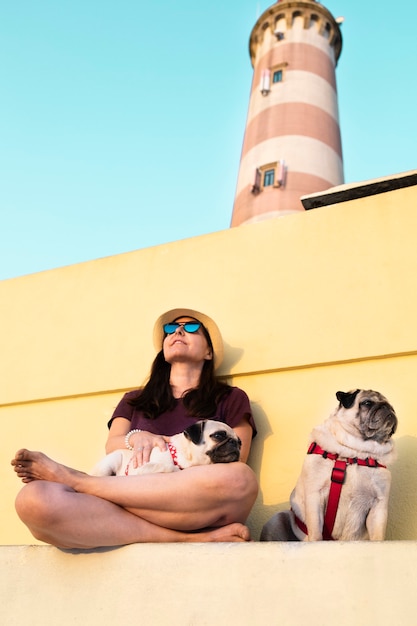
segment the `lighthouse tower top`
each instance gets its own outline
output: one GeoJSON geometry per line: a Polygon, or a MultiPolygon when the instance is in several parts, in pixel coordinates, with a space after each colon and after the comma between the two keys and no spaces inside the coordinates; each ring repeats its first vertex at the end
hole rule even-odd
{"type": "Polygon", "coordinates": [[[264,39],[264,34],[268,30],[278,38],[280,33],[280,25],[285,24],[286,30],[290,30],[295,18],[303,18],[305,30],[312,22],[316,22],[318,31],[328,42],[334,53],[334,60],[336,65],[341,52],[342,44],[342,37],[339,25],[343,20],[343,18],[334,18],[327,8],[316,0],[278,0],[274,4],[265,11],[258,19],[252,31],[249,43],[249,49],[252,65],[254,66],[259,50],[264,39]]]}

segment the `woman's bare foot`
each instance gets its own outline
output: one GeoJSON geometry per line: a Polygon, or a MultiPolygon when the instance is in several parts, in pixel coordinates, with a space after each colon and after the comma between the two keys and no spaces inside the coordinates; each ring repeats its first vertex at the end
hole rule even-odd
{"type": "Polygon", "coordinates": [[[232,523],[225,526],[205,531],[198,532],[191,535],[189,540],[192,542],[246,542],[251,541],[250,532],[248,528],[244,525],[236,522],[237,523],[232,523]]]}
{"type": "Polygon", "coordinates": [[[22,479],[22,482],[27,483],[37,480],[42,480],[60,483],[72,486],[75,484],[77,477],[84,475],[83,473],[65,466],[54,461],[41,452],[31,451],[25,449],[21,449],[16,453],[15,457],[11,462],[18,477],[22,479]]]}

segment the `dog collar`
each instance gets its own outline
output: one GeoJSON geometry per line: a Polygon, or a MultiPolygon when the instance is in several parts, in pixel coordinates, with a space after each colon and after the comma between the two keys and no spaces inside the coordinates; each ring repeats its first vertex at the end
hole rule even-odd
{"type": "MultiPolygon", "coordinates": [[[[386,466],[379,463],[376,459],[372,458],[360,459],[356,457],[352,458],[340,458],[338,454],[330,453],[321,448],[317,443],[313,442],[309,448],[307,454],[317,454],[323,457],[334,461],[334,465],[331,476],[331,481],[328,501],[324,520],[323,531],[323,540],[333,540],[332,534],[333,530],[340,498],[341,490],[345,480],[347,466],[355,464],[372,468],[386,468],[386,466]]],[[[308,530],[305,524],[294,514],[296,525],[308,536],[308,530]]]]}
{"type": "Polygon", "coordinates": [[[167,445],[173,461],[174,465],[178,467],[181,471],[183,468],[179,465],[178,461],[177,456],[177,450],[174,445],[170,442],[168,442],[167,445]]]}

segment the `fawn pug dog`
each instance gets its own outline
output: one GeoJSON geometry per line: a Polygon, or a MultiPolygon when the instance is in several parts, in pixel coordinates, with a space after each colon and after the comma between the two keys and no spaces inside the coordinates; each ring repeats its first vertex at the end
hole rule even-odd
{"type": "Polygon", "coordinates": [[[131,460],[133,454],[131,450],[119,449],[108,454],[96,464],[91,473],[98,476],[113,475],[133,475],[163,472],[171,472],[197,465],[205,465],[213,463],[227,463],[238,461],[240,456],[241,441],[232,428],[226,424],[215,420],[200,420],[180,433],[169,437],[166,450],[162,451],[157,447],[153,448],[149,462],[139,467],[135,467],[131,460]]]}
{"type": "Polygon", "coordinates": [[[397,427],[397,419],[394,409],[383,395],[376,391],[358,389],[347,393],[339,391],[336,395],[339,405],[326,421],[313,430],[310,437],[310,446],[299,477],[290,498],[291,510],[277,513],[263,526],[260,541],[315,541],[324,539],[344,540],[384,540],[386,529],[391,476],[386,466],[394,460],[394,444],[391,438],[397,427]]]}

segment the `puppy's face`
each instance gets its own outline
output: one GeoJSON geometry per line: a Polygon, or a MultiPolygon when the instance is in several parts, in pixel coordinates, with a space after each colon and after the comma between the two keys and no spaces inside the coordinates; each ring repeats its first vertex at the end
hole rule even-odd
{"type": "Polygon", "coordinates": [[[357,390],[346,392],[338,391],[336,396],[340,403],[338,410],[338,414],[349,422],[352,426],[358,430],[362,439],[367,440],[373,440],[379,443],[386,443],[396,431],[397,427],[397,418],[394,409],[383,395],[376,391],[370,390],[357,390]]]}
{"type": "Polygon", "coordinates": [[[185,430],[184,435],[189,441],[200,448],[210,459],[211,463],[226,463],[238,461],[240,457],[241,440],[236,434],[231,427],[221,422],[213,420],[200,420],[185,430]]]}

